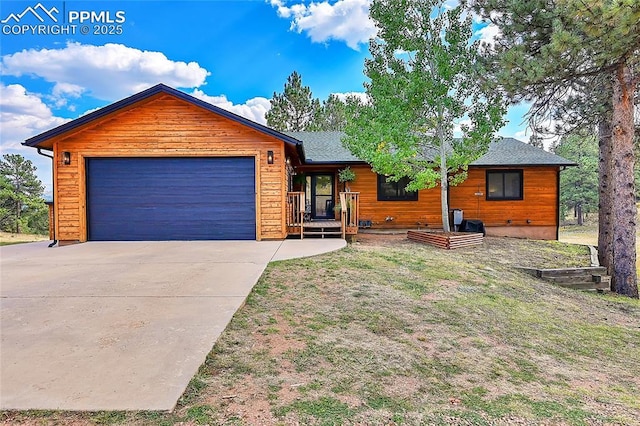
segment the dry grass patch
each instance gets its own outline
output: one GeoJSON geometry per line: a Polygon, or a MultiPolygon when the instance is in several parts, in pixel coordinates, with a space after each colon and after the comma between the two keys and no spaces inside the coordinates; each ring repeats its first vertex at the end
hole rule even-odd
{"type": "Polygon", "coordinates": [[[4,232],[0,231],[0,246],[30,242],[45,241],[49,240],[48,235],[28,234],[20,234],[4,232]]]}
{"type": "MultiPolygon", "coordinates": [[[[173,414],[129,413],[106,423],[147,424],[300,424],[323,425],[347,424],[464,425],[499,424],[640,425],[640,380],[637,374],[640,356],[640,303],[625,298],[577,292],[549,285],[516,270],[514,266],[549,267],[589,265],[587,248],[552,242],[487,238],[483,246],[450,252],[407,241],[403,236],[361,236],[360,241],[339,252],[311,258],[271,264],[208,357],[173,414]]],[[[30,421],[30,414],[4,413],[6,422],[30,421]]],[[[95,413],[83,416],[88,423],[99,423],[95,413]]],[[[57,413],[48,419],[60,419],[57,413]]]]}

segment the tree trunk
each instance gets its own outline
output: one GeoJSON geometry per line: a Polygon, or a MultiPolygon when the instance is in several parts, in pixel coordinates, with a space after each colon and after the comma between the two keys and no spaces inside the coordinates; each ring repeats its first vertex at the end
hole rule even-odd
{"type": "Polygon", "coordinates": [[[634,108],[633,104],[636,85],[628,64],[623,64],[618,67],[614,80],[613,111],[612,129],[614,201],[613,212],[615,223],[613,230],[613,264],[612,287],[616,293],[638,298],[638,292],[636,268],[636,222],[637,210],[635,196],[634,173],[634,125],[633,116],[634,108]]]}
{"type": "MultiPolygon", "coordinates": [[[[444,232],[450,232],[451,230],[449,219],[448,192],[448,177],[446,160],[449,153],[448,146],[441,124],[439,124],[437,130],[440,141],[440,171],[441,179],[440,177],[441,189],[441,203],[442,223],[444,232]]],[[[443,122],[443,115],[440,111],[439,118],[439,123],[443,122]]]]}
{"type": "Polygon", "coordinates": [[[614,198],[612,180],[613,174],[612,151],[611,122],[609,117],[603,117],[598,124],[599,152],[599,203],[598,218],[599,222],[598,235],[598,251],[599,263],[606,268],[609,275],[613,274],[613,254],[612,250],[613,230],[613,200],[614,198]]]}
{"type": "Polygon", "coordinates": [[[583,215],[581,202],[576,205],[577,224],[581,227],[584,223],[584,220],[583,215]]]}
{"type": "Polygon", "coordinates": [[[22,206],[21,202],[19,200],[17,201],[16,202],[16,208],[15,212],[16,216],[15,231],[16,235],[20,233],[20,223],[22,206]]]}
{"type": "Polygon", "coordinates": [[[441,162],[440,170],[441,176],[441,204],[442,214],[443,230],[446,232],[450,232],[451,230],[449,219],[448,192],[448,177],[446,163],[446,157],[442,157],[441,162]]]}

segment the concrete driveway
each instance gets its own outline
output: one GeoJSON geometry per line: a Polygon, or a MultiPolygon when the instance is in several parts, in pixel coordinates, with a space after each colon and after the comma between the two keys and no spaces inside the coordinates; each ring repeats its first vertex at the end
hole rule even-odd
{"type": "Polygon", "coordinates": [[[236,311],[240,307],[270,261],[316,254],[345,247],[344,240],[288,240],[271,242],[112,242],[90,243],[49,249],[46,242],[0,247],[0,409],[117,410],[172,410],[191,379],[236,311]]]}

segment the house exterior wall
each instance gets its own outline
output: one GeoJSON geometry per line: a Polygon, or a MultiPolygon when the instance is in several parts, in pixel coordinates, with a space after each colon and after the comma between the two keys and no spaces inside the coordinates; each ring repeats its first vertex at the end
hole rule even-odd
{"type": "Polygon", "coordinates": [[[137,103],[131,108],[119,111],[89,123],[71,134],[65,134],[53,139],[55,196],[55,213],[54,217],[57,237],[62,243],[87,241],[87,220],[85,159],[91,157],[200,157],[245,156],[255,158],[256,170],[256,239],[281,239],[286,236],[285,221],[285,201],[286,187],[284,142],[182,100],[166,94],[162,94],[137,103]],[[62,155],[65,151],[71,153],[71,165],[62,165],[62,155]],[[269,165],[266,158],[268,149],[274,151],[274,163],[269,165]]]}
{"type": "Polygon", "coordinates": [[[486,199],[486,175],[487,169],[479,168],[470,168],[468,178],[461,185],[451,188],[450,195],[450,208],[463,209],[465,219],[481,219],[487,229],[487,235],[533,238],[542,239],[557,239],[557,231],[559,223],[558,198],[559,191],[558,172],[558,167],[530,167],[489,168],[492,170],[523,170],[523,200],[490,201],[486,199]]]}
{"type": "MultiPolygon", "coordinates": [[[[486,199],[486,169],[474,168],[469,170],[468,179],[460,185],[449,188],[449,209],[462,209],[465,219],[477,219],[483,221],[488,235],[543,239],[556,239],[559,222],[558,201],[558,167],[517,167],[515,168],[491,168],[491,170],[523,170],[523,200],[491,201],[486,199]]],[[[440,187],[419,191],[418,201],[377,201],[377,176],[367,165],[352,165],[351,169],[356,173],[356,180],[348,184],[353,192],[360,192],[360,220],[371,220],[373,228],[426,228],[441,229],[440,187]]],[[[337,168],[327,168],[326,171],[334,170],[337,174],[337,168]]]]}
{"type": "Polygon", "coordinates": [[[356,179],[348,185],[353,192],[360,192],[360,220],[371,220],[373,228],[392,228],[441,227],[440,206],[440,188],[419,191],[418,201],[378,201],[377,190],[377,174],[373,172],[369,166],[351,166],[356,175],[356,179]]]}

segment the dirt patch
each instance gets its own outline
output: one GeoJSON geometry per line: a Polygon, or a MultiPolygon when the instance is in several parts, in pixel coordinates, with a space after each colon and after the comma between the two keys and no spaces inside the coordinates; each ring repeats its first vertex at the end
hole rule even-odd
{"type": "Polygon", "coordinates": [[[360,233],[356,236],[356,240],[355,244],[358,245],[380,247],[391,246],[399,244],[397,243],[407,242],[407,238],[406,233],[387,234],[371,233],[360,233]]]}

